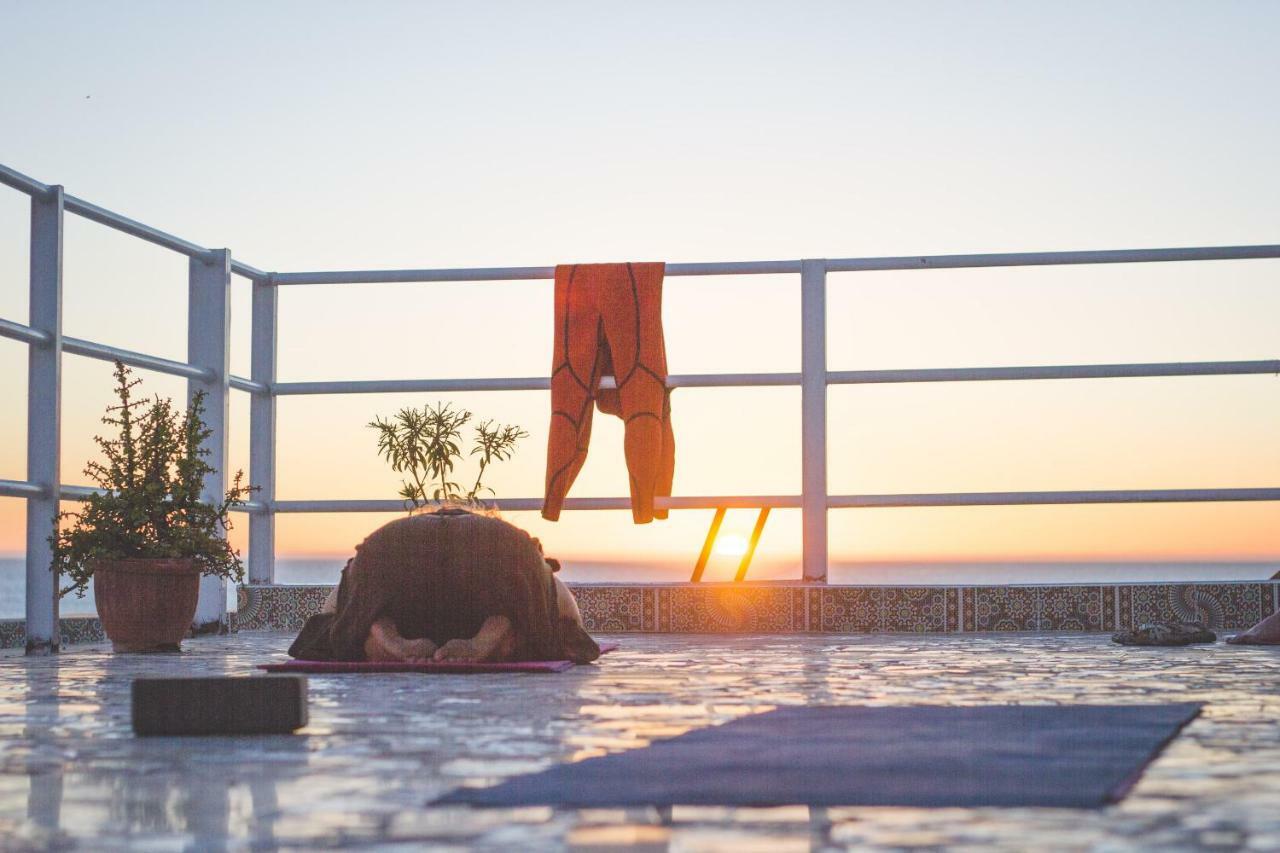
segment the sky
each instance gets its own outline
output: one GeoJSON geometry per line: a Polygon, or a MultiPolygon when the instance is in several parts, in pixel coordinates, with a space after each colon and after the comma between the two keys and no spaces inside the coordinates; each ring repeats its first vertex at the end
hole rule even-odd
{"type": "MultiPolygon", "coordinates": [[[[707,261],[1280,243],[1280,113],[1271,107],[1280,81],[1280,5],[1268,2],[924,3],[903,2],[397,3],[0,2],[0,162],[93,202],[268,270],[528,265],[617,260],[707,261]]],[[[1280,486],[1280,378],[1238,377],[835,387],[829,392],[830,492],[1280,486]]],[[[828,287],[828,360],[830,369],[1277,358],[1278,260],[1090,267],[831,274],[828,287]]],[[[547,375],[550,367],[551,283],[292,286],[280,292],[280,380],[547,375]]],[[[832,561],[1277,560],[1280,550],[1275,504],[832,510],[832,561]]],[[[541,495],[549,407],[544,393],[292,397],[279,401],[279,498],[394,498],[398,481],[377,457],[371,416],[443,399],[532,434],[489,482],[503,498],[541,495]]],[[[172,358],[185,357],[186,259],[69,215],[66,234],[65,333],[172,358]]],[[[800,481],[798,388],[677,390],[677,494],[798,493],[800,481]]],[[[673,373],[798,370],[800,356],[798,275],[668,279],[663,312],[673,373]]],[[[569,513],[554,526],[524,512],[509,515],[571,562],[689,567],[711,514],[688,510],[664,524],[635,527],[624,512],[569,513]]],[[[107,363],[64,357],[63,481],[79,482],[110,387],[107,363]]],[[[23,479],[25,470],[25,345],[0,339],[0,478],[23,479]]],[[[26,321],[27,198],[0,187],[0,317],[26,321]]],[[[342,555],[388,515],[282,516],[280,555],[342,555]]],[[[590,458],[571,495],[626,495],[621,422],[598,416],[590,458]]],[[[777,511],[760,544],[761,577],[798,573],[799,513],[777,511]]],[[[248,375],[248,281],[233,283],[232,371],[248,375]]],[[[0,553],[23,550],[23,502],[0,498],[0,553]]],[[[247,467],[247,397],[233,393],[230,467],[247,467]]],[[[179,379],[143,373],[148,390],[180,397],[179,379]]],[[[728,536],[749,533],[753,512],[730,513],[728,536]]]]}

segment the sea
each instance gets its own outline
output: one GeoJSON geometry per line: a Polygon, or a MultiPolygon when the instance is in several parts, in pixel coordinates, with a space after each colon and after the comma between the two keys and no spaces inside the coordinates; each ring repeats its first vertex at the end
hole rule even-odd
{"type": "MultiPolygon", "coordinates": [[[[1280,561],[1044,561],[832,562],[828,581],[843,584],[972,584],[1067,583],[1257,580],[1270,578],[1280,570],[1280,561]]],[[[570,582],[676,582],[689,580],[692,564],[670,562],[641,564],[600,560],[565,560],[561,577],[570,582]]],[[[276,582],[283,584],[324,584],[336,582],[347,556],[317,557],[279,557],[276,562],[276,582]]],[[[0,620],[24,616],[25,563],[20,555],[0,557],[0,620]]],[[[771,581],[797,579],[800,574],[797,560],[753,563],[748,579],[771,581]]],[[[70,594],[61,601],[62,615],[96,614],[91,590],[82,599],[70,594]]],[[[720,559],[712,562],[703,578],[707,581],[731,580],[737,561],[720,559]]],[[[235,608],[234,590],[229,591],[229,608],[235,608]]]]}

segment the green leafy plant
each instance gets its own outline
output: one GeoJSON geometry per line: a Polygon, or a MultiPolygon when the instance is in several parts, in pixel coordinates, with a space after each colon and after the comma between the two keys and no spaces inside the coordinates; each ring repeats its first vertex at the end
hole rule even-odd
{"type": "Polygon", "coordinates": [[[117,405],[109,407],[101,422],[115,427],[115,437],[94,436],[106,461],[90,461],[83,471],[101,490],[85,499],[81,511],[60,513],[49,541],[53,550],[52,568],[71,581],[59,594],[75,592],[82,597],[98,560],[141,558],[191,558],[201,572],[238,581],[243,578],[243,563],[224,535],[232,527],[228,511],[243,504],[256,488],[243,484],[243,472],[237,472],[222,501],[210,504],[201,501],[205,478],[215,470],[204,459],[210,452],[201,445],[211,432],[203,420],[205,393],[195,394],[188,409],[179,412],[168,398],[134,399],[133,390],[141,383],[122,362],[115,363],[117,405]]]}
{"type": "Polygon", "coordinates": [[[420,409],[405,407],[389,418],[377,417],[367,425],[378,431],[378,454],[385,458],[395,472],[407,475],[398,494],[410,509],[442,502],[479,503],[484,493],[495,494],[492,489],[483,486],[482,479],[490,464],[511,459],[519,440],[529,436],[521,427],[495,424],[492,420],[484,420],[473,427],[474,436],[469,455],[478,457],[478,473],[471,487],[464,492],[459,484],[453,480],[455,468],[463,458],[463,428],[472,420],[473,414],[466,409],[456,410],[449,404],[438,402],[433,406],[425,405],[420,409]]]}

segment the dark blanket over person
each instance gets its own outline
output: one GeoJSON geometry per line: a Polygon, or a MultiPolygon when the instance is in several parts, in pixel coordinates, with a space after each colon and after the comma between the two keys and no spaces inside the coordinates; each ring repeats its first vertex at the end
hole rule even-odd
{"type": "Polygon", "coordinates": [[[601,651],[584,629],[573,597],[554,576],[538,542],[524,531],[496,517],[451,508],[395,520],[378,529],[363,542],[345,568],[335,597],[323,611],[309,619],[288,652],[292,657],[310,660],[366,660],[371,635],[384,626],[403,639],[422,643],[429,651],[476,636],[495,619],[508,627],[502,654],[505,660],[572,660],[581,664],[596,659],[601,651]]]}

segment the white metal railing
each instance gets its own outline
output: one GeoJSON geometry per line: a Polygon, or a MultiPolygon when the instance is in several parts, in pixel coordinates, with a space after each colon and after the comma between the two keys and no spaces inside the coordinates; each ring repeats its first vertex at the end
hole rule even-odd
{"type": "MultiPolygon", "coordinates": [[[[208,395],[211,462],[219,473],[206,484],[210,498],[223,490],[226,461],[226,411],[230,388],[250,393],[250,481],[262,489],[249,506],[249,582],[272,583],[274,572],[274,520],[277,513],[399,511],[403,504],[396,500],[276,500],[275,495],[276,398],[289,395],[405,392],[446,392],[549,389],[548,377],[302,382],[276,381],[278,288],[311,284],[475,282],[553,279],[554,267],[266,272],[233,259],[228,250],[204,248],[101,208],[0,165],[0,182],[31,196],[30,324],[0,319],[0,336],[29,344],[28,472],[26,481],[0,480],[0,495],[27,499],[27,651],[55,651],[58,645],[56,588],[46,538],[60,499],[81,499],[93,491],[90,487],[61,484],[58,467],[59,443],[60,354],[65,353],[115,361],[186,378],[190,394],[203,389],[208,395]],[[70,212],[189,257],[188,359],[180,362],[64,336],[61,331],[63,213],[70,212]],[[233,273],[249,279],[252,287],[251,377],[231,376],[228,369],[229,291],[233,273]]],[[[1280,258],[1280,245],[668,264],[666,277],[760,274],[799,274],[801,287],[801,372],[671,375],[669,387],[794,386],[801,387],[802,487],[799,495],[677,496],[656,501],[668,509],[753,508],[800,508],[803,517],[802,562],[804,580],[825,583],[827,572],[827,511],[832,508],[1248,501],[1280,501],[1280,488],[1176,489],[829,495],[827,489],[826,393],[828,385],[893,383],[1280,374],[1280,360],[1265,360],[828,371],[826,363],[826,277],[828,272],[1280,258]]],[[[203,580],[196,623],[207,626],[225,625],[225,586],[218,578],[203,580]]],[[[564,507],[570,510],[626,510],[629,498],[569,498],[564,507]]],[[[512,511],[541,509],[542,498],[498,499],[497,506],[512,511]]]]}

